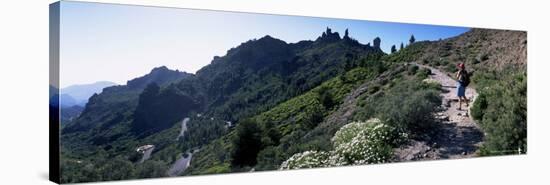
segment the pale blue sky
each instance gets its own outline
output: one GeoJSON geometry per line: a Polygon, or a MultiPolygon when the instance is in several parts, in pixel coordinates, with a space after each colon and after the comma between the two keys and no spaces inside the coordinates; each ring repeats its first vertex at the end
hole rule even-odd
{"type": "Polygon", "coordinates": [[[127,80],[146,74],[154,67],[162,66],[192,73],[211,62],[213,56],[224,56],[227,50],[251,39],[260,38],[268,34],[292,44],[301,40],[314,40],[328,27],[342,35],[345,29],[349,28],[350,36],[364,44],[371,42],[377,36],[382,39],[381,47],[387,53],[392,45],[407,44],[410,35],[414,34],[417,40],[434,40],[455,36],[469,30],[470,28],[368,21],[336,19],[227,12],[123,5],[77,2],[61,2],[61,56],[60,87],[76,84],[92,83],[98,81],[110,81],[120,84],[125,84],[127,80]]]}

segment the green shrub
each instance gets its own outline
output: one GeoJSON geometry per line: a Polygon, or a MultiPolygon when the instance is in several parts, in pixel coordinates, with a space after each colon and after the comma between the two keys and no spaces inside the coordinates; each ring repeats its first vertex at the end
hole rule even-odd
{"type": "Polygon", "coordinates": [[[414,79],[403,78],[405,80],[395,81],[393,86],[383,92],[367,98],[360,100],[357,105],[360,106],[354,114],[353,120],[364,120],[373,117],[378,117],[385,123],[403,131],[417,136],[428,134],[436,125],[433,117],[434,113],[438,111],[441,104],[441,98],[439,97],[440,87],[439,83],[424,82],[418,78],[414,79]]]}
{"type": "Polygon", "coordinates": [[[481,61],[480,60],[476,58],[469,59],[472,61],[472,64],[479,64],[481,61]]]}
{"type": "Polygon", "coordinates": [[[427,59],[422,59],[421,62],[423,64],[428,64],[431,62],[427,59]]]}
{"type": "Polygon", "coordinates": [[[380,85],[376,84],[371,85],[368,89],[368,93],[371,94],[372,94],[380,90],[380,85]]]}
{"type": "Polygon", "coordinates": [[[489,59],[489,55],[486,53],[481,53],[483,54],[479,54],[476,58],[476,60],[481,62],[483,61],[487,61],[485,60],[489,59]]]}
{"type": "Polygon", "coordinates": [[[455,65],[453,63],[449,63],[445,66],[444,70],[445,68],[445,71],[452,73],[456,72],[456,68],[457,69],[455,65]]]}
{"type": "Polygon", "coordinates": [[[439,65],[444,66],[448,66],[449,64],[453,64],[451,63],[446,59],[442,59],[441,61],[440,59],[439,65]]]}
{"type": "Polygon", "coordinates": [[[474,119],[478,120],[482,120],[483,116],[484,113],[487,108],[487,104],[486,95],[483,93],[481,93],[476,99],[470,111],[471,111],[471,115],[472,115],[474,119]]]}
{"type": "Polygon", "coordinates": [[[229,164],[227,163],[223,163],[225,164],[216,165],[209,168],[205,171],[205,174],[215,174],[226,173],[231,172],[231,169],[229,164]]]}
{"type": "Polygon", "coordinates": [[[421,68],[423,69],[419,69],[421,70],[417,73],[416,74],[418,78],[423,79],[427,78],[428,76],[432,74],[430,69],[425,68],[421,68]]]}
{"type": "Polygon", "coordinates": [[[416,74],[419,68],[417,65],[410,65],[407,70],[409,75],[413,75],[416,74]]]}
{"type": "MultiPolygon", "coordinates": [[[[329,110],[333,108],[334,107],[336,103],[328,87],[327,86],[323,86],[317,90],[317,94],[318,96],[319,102],[321,102],[325,108],[325,109],[329,110]]],[[[343,74],[342,76],[344,76],[343,74]]]]}
{"type": "Polygon", "coordinates": [[[136,170],[136,174],[138,178],[150,178],[161,177],[166,176],[166,171],[168,170],[169,164],[163,161],[160,161],[148,160],[143,163],[137,166],[136,170]]]}
{"type": "Polygon", "coordinates": [[[426,90],[441,90],[442,86],[437,80],[429,78],[425,78],[427,79],[422,80],[422,84],[420,84],[420,88],[426,90]]]}
{"type": "MultiPolygon", "coordinates": [[[[526,99],[527,89],[527,82],[525,73],[507,73],[503,80],[495,81],[490,85],[481,89],[479,100],[475,101],[472,113],[480,125],[485,133],[485,141],[481,149],[481,155],[500,155],[522,153],[526,153],[527,147],[527,103],[526,99]]],[[[485,85],[490,83],[481,83],[485,85]]]]}
{"type": "Polygon", "coordinates": [[[439,97],[438,92],[431,90],[420,90],[416,91],[404,91],[400,93],[394,92],[388,95],[380,102],[376,105],[378,114],[381,118],[390,124],[403,129],[421,133],[426,130],[432,129],[434,127],[433,118],[433,113],[437,111],[438,107],[441,103],[441,99],[439,97]]]}
{"type": "Polygon", "coordinates": [[[285,156],[282,152],[280,148],[275,146],[269,146],[264,149],[258,153],[258,155],[257,159],[258,163],[255,168],[255,169],[259,171],[276,169],[279,168],[279,164],[280,164],[285,160],[285,156]]]}
{"type": "Polygon", "coordinates": [[[261,131],[257,123],[253,119],[249,119],[241,122],[237,125],[237,131],[235,136],[232,141],[234,148],[231,155],[232,159],[231,163],[233,167],[239,168],[247,166],[253,166],[257,163],[256,158],[258,153],[262,148],[261,135],[261,131]]]}

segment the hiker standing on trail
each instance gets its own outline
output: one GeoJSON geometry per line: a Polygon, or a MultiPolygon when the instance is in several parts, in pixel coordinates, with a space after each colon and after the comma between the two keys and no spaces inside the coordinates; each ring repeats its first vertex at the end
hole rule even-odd
{"type": "Polygon", "coordinates": [[[465,102],[467,107],[469,106],[469,100],[466,98],[465,93],[466,87],[469,85],[470,81],[468,72],[466,71],[464,63],[459,63],[458,66],[458,71],[455,75],[458,82],[457,89],[457,94],[459,101],[459,106],[457,110],[461,110],[462,103],[463,101],[465,102]]]}

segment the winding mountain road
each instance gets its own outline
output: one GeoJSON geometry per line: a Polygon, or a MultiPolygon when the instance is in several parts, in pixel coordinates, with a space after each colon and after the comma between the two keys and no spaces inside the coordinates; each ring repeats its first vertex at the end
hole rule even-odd
{"type": "Polygon", "coordinates": [[[142,163],[151,157],[151,155],[155,147],[153,146],[147,149],[143,152],[143,156],[139,163],[142,163]]]}
{"type": "MultiPolygon", "coordinates": [[[[193,154],[193,153],[197,151],[192,152],[186,151],[186,155],[182,154],[180,155],[179,159],[175,161],[168,171],[166,172],[168,176],[177,176],[187,169],[190,165],[193,154]]],[[[181,121],[181,130],[179,134],[176,139],[177,140],[178,140],[183,137],[185,133],[188,129],[187,125],[191,118],[187,117],[181,121]]]]}
{"type": "Polygon", "coordinates": [[[177,140],[182,137],[183,137],[185,133],[188,129],[187,124],[190,120],[191,119],[187,117],[183,119],[181,123],[181,130],[179,134],[176,139],[177,140]]]}
{"type": "Polygon", "coordinates": [[[175,162],[174,163],[171,168],[167,171],[167,175],[170,176],[177,176],[187,169],[189,166],[190,165],[193,153],[191,152],[187,152],[187,156],[182,154],[179,159],[175,162]]]}

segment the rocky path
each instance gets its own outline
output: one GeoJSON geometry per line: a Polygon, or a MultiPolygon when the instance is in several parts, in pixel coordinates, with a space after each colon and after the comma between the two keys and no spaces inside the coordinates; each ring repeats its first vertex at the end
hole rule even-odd
{"type": "MultiPolygon", "coordinates": [[[[457,110],[459,104],[456,95],[456,86],[457,82],[446,74],[437,69],[427,66],[413,63],[410,65],[416,65],[422,68],[430,69],[432,73],[429,78],[435,80],[441,84],[442,88],[441,96],[442,98],[442,110],[435,115],[441,125],[440,129],[431,137],[420,140],[414,140],[402,147],[395,150],[395,161],[427,160],[436,159],[445,159],[468,158],[476,155],[475,153],[483,141],[483,133],[469,114],[469,108],[463,102],[462,110],[457,110]]],[[[468,87],[466,90],[466,96],[470,101],[471,107],[478,94],[475,89],[468,87]]]]}

